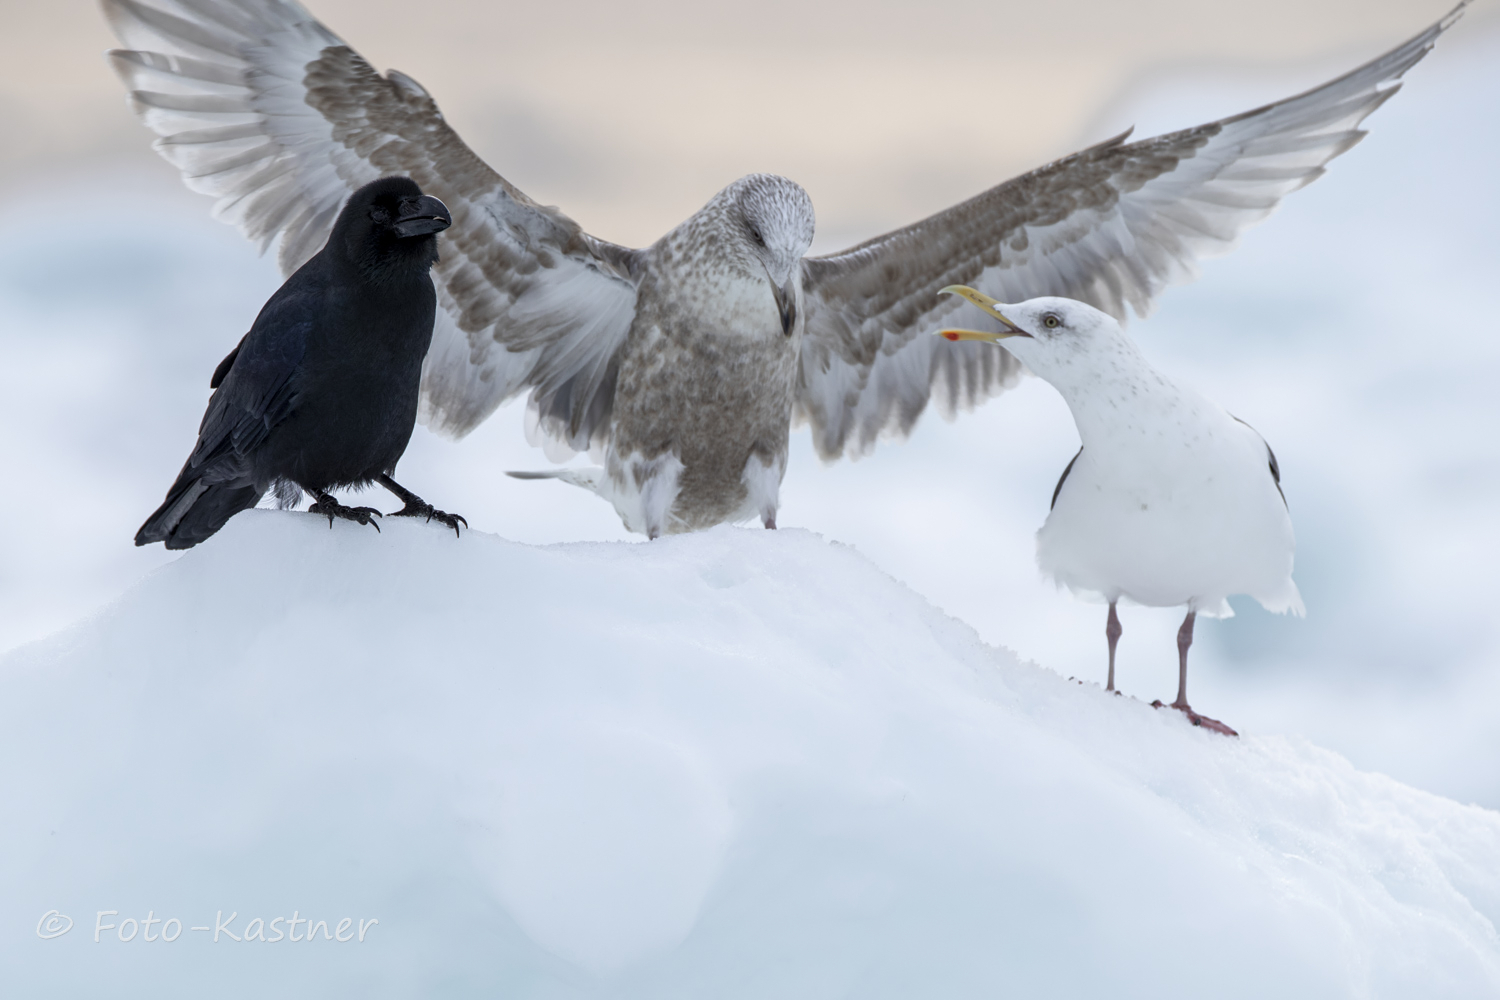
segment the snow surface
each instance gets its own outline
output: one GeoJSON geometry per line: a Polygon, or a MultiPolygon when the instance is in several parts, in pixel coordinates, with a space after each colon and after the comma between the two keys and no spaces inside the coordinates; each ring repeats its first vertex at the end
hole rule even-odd
{"type": "MultiPolygon", "coordinates": [[[[91,620],[0,659],[0,963],[8,996],[423,997],[1474,997],[1500,994],[1500,816],[1365,773],[1302,740],[1251,734],[1235,741],[1194,729],[1180,716],[1016,660],[882,572],[854,550],[802,530],[725,529],[655,542],[533,546],[388,519],[377,532],[304,514],[259,510],[238,516],[215,538],[155,572],[91,620]],[[296,911],[339,932],[341,918],[366,922],[366,939],[258,942],[123,920],[168,919],[237,933],[296,911]],[[32,930],[51,909],[75,920],[67,934],[44,940],[32,930]]],[[[1202,708],[1237,723],[1232,704],[1202,708]]]]}

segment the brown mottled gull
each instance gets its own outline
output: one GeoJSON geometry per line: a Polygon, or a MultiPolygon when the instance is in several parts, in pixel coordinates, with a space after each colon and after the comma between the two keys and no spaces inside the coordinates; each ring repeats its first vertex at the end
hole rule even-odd
{"type": "Polygon", "coordinates": [[[423,377],[422,420],[437,430],[461,437],[508,399],[529,389],[532,425],[553,456],[591,449],[603,467],[545,472],[592,489],[612,502],[629,528],[654,536],[758,516],[773,528],[791,423],[806,419],[824,459],[867,453],[879,438],[907,434],[932,398],[950,416],[1002,391],[1019,375],[1019,363],[1003,349],[920,336],[942,325],[959,303],[936,292],[959,283],[1009,302],[1049,295],[1080,299],[1123,321],[1127,306],[1144,315],[1167,284],[1192,278],[1197,259],[1228,250],[1239,235],[1361,138],[1360,122],[1398,89],[1400,77],[1427,53],[1465,5],[1396,49],[1319,88],[1244,114],[1136,143],[1122,135],[1023,175],[923,221],[830,256],[805,258],[813,233],[813,206],[796,183],[766,174],[741,178],[648,249],[629,249],[592,237],[559,210],[536,204],[480,160],[447,125],[430,95],[394,69],[382,75],[292,0],[102,0],[109,22],[127,48],[110,53],[162,155],[181,169],[189,186],[219,198],[215,213],[266,245],[279,238],[279,264],[289,273],[320,248],[347,194],[383,174],[404,173],[449,206],[453,217],[434,276],[441,306],[423,377]]]}

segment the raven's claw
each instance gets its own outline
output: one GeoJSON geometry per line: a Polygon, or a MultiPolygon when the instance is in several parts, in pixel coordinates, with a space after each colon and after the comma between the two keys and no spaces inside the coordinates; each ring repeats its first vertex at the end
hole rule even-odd
{"type": "Polygon", "coordinates": [[[336,518],[349,520],[374,527],[379,533],[380,527],[371,517],[383,517],[382,513],[374,508],[366,507],[350,508],[339,503],[329,494],[321,494],[313,504],[308,508],[308,512],[327,516],[331,529],[336,518]]]}
{"type": "Polygon", "coordinates": [[[462,523],[463,527],[468,528],[468,524],[465,518],[460,515],[448,513],[435,508],[425,501],[418,499],[413,499],[407,501],[401,510],[394,512],[389,516],[398,517],[424,517],[427,522],[436,520],[455,531],[456,536],[461,537],[458,524],[462,523]]]}

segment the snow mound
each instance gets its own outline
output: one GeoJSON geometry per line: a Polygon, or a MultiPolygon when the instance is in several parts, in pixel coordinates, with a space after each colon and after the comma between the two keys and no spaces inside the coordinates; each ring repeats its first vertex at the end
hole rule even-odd
{"type": "MultiPolygon", "coordinates": [[[[623,997],[1469,997],[1500,994],[1500,815],[1411,789],[1298,740],[1208,735],[1169,713],[1017,661],[845,548],[806,532],[726,529],[651,542],[530,546],[387,519],[378,533],[305,515],[252,510],[80,626],[0,660],[0,970],[14,996],[623,997]]],[[[1201,706],[1233,722],[1233,705],[1201,706]]]]}

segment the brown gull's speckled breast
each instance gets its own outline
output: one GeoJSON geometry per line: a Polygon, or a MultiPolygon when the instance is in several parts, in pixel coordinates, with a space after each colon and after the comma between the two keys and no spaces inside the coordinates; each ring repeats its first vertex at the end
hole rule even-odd
{"type": "Polygon", "coordinates": [[[647,461],[671,453],[683,464],[667,532],[699,530],[746,514],[745,468],[754,456],[767,466],[785,468],[801,329],[785,335],[765,278],[739,270],[712,251],[717,221],[711,214],[691,221],[653,247],[639,287],[637,314],[620,357],[608,471],[619,478],[628,475],[623,460],[635,455],[647,461]]]}

